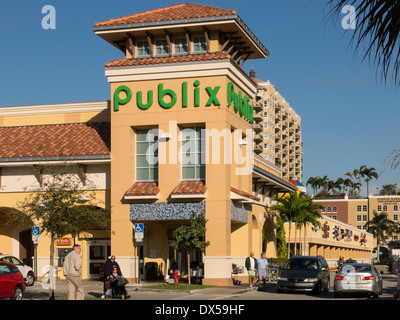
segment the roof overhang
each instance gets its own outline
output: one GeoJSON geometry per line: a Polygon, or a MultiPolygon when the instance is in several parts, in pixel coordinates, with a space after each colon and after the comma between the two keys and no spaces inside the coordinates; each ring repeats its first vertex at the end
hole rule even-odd
{"type": "Polygon", "coordinates": [[[265,184],[268,187],[282,193],[286,192],[290,192],[297,191],[297,187],[286,181],[264,170],[257,166],[253,166],[253,178],[257,178],[257,182],[265,184]]]}
{"type": "Polygon", "coordinates": [[[247,26],[238,15],[225,15],[221,16],[217,16],[181,19],[160,21],[122,24],[93,26],[91,31],[113,45],[117,42],[125,41],[129,35],[133,35],[137,37],[146,36],[146,33],[150,33],[155,36],[165,36],[166,30],[172,33],[185,33],[185,30],[191,30],[189,32],[204,31],[204,27],[211,31],[216,30],[225,33],[234,33],[243,41],[251,48],[248,50],[254,52],[248,57],[251,59],[266,58],[269,54],[268,50],[247,26]]]}

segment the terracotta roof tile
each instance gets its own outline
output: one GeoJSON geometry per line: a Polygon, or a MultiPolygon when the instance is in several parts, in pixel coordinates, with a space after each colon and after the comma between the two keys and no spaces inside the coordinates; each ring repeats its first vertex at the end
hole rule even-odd
{"type": "Polygon", "coordinates": [[[249,193],[242,190],[236,189],[238,188],[230,187],[231,191],[241,196],[254,200],[258,201],[261,199],[249,193]]]}
{"type": "Polygon", "coordinates": [[[125,196],[150,196],[154,195],[154,196],[158,194],[160,190],[156,183],[154,182],[136,182],[125,192],[125,196]]]}
{"type": "Polygon", "coordinates": [[[205,186],[204,182],[200,181],[182,181],[173,189],[172,194],[203,194],[207,191],[207,187],[205,186]]]}
{"type": "Polygon", "coordinates": [[[0,127],[0,159],[9,158],[53,157],[74,156],[105,155],[110,155],[110,123],[106,122],[96,123],[81,123],[28,126],[6,127],[0,127]]]}
{"type": "Polygon", "coordinates": [[[173,20],[197,18],[231,15],[236,15],[236,11],[203,5],[188,3],[184,3],[171,6],[143,12],[107,20],[95,23],[95,26],[106,26],[137,23],[152,22],[173,20]]]}
{"type": "Polygon", "coordinates": [[[229,60],[231,56],[229,54],[222,52],[216,52],[214,53],[199,54],[162,57],[147,58],[133,59],[122,58],[105,64],[105,68],[118,67],[139,66],[161,64],[177,63],[194,62],[216,60],[229,60]]]}

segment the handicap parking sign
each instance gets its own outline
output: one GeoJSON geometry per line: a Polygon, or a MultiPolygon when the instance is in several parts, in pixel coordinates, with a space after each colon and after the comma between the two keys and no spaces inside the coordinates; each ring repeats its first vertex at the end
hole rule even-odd
{"type": "Polygon", "coordinates": [[[33,235],[35,236],[40,234],[40,227],[38,226],[33,226],[32,229],[32,235],[33,235]]]}
{"type": "Polygon", "coordinates": [[[144,231],[144,224],[142,223],[135,223],[135,233],[143,233],[144,231]]]}

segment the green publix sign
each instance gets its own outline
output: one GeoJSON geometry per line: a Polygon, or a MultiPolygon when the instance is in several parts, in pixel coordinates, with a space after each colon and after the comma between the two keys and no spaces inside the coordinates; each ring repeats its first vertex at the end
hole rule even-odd
{"type": "MultiPolygon", "coordinates": [[[[253,123],[253,108],[250,104],[250,98],[239,91],[236,93],[233,83],[227,83],[227,103],[228,107],[233,104],[234,111],[238,113],[251,123],[253,123]]],[[[164,83],[158,84],[157,95],[159,106],[165,109],[169,109],[176,105],[178,98],[177,94],[171,89],[164,88],[164,83]],[[169,97],[166,100],[165,97],[169,97]]],[[[131,89],[125,85],[121,85],[115,90],[113,98],[114,107],[114,111],[119,111],[120,106],[125,105],[131,101],[133,94],[131,89]],[[125,92],[125,97],[121,98],[120,93],[125,92]]],[[[142,110],[146,110],[153,106],[154,100],[154,94],[153,90],[147,90],[147,98],[145,102],[143,100],[143,91],[136,91],[136,99],[137,107],[142,110]]],[[[208,100],[206,103],[206,107],[213,106],[220,106],[221,104],[218,98],[218,94],[221,88],[219,85],[215,87],[206,87],[205,90],[208,95],[208,100]]],[[[182,82],[181,87],[181,100],[182,108],[188,107],[188,82],[182,82]]],[[[200,107],[200,81],[196,80],[193,84],[194,98],[194,107],[200,107]]]]}

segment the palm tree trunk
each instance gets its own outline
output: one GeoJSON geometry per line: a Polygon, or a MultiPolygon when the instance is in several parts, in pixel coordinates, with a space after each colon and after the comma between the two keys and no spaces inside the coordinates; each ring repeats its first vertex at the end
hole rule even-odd
{"type": "Polygon", "coordinates": [[[295,234],[294,249],[294,256],[298,255],[297,254],[297,225],[295,222],[295,234]]]}
{"type": "Polygon", "coordinates": [[[288,245],[288,257],[289,259],[291,255],[290,254],[290,249],[291,241],[290,243],[291,231],[291,221],[289,221],[289,230],[288,245]]]}
{"type": "Polygon", "coordinates": [[[50,253],[50,261],[49,280],[49,300],[53,300],[55,299],[54,294],[54,278],[53,280],[54,274],[54,244],[56,239],[54,234],[51,234],[50,253]]]}
{"type": "Polygon", "coordinates": [[[191,285],[191,279],[190,264],[190,251],[188,251],[187,255],[188,271],[188,284],[191,285]]]}
{"type": "Polygon", "coordinates": [[[306,248],[306,231],[307,225],[305,222],[304,227],[304,246],[303,251],[304,255],[307,255],[306,248]]]}

